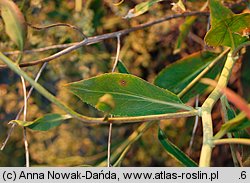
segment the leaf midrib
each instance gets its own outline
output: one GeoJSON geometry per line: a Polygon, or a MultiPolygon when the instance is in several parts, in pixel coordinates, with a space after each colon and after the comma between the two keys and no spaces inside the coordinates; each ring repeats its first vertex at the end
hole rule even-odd
{"type": "Polygon", "coordinates": [[[154,103],[162,104],[172,106],[176,108],[188,110],[193,110],[193,108],[180,103],[180,104],[168,102],[154,99],[150,98],[146,98],[141,96],[136,95],[136,94],[134,95],[123,93],[114,92],[110,91],[102,91],[90,90],[82,88],[74,87],[71,86],[72,89],[76,88],[75,89],[89,92],[105,94],[106,93],[117,95],[121,95],[130,97],[135,98],[143,99],[144,101],[148,101],[154,103]]]}

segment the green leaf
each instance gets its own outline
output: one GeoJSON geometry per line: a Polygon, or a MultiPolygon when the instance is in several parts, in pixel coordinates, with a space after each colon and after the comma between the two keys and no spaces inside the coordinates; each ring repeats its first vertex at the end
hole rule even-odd
{"type": "MultiPolygon", "coordinates": [[[[154,83],[158,86],[169,90],[176,94],[180,92],[205,68],[219,55],[211,52],[206,51],[204,52],[198,52],[188,56],[168,66],[160,72],[158,76],[156,78],[154,83]]],[[[197,83],[182,97],[183,101],[187,101],[195,95],[203,93],[208,86],[198,83],[197,83]]],[[[221,70],[224,62],[225,58],[224,58],[216,64],[215,65],[204,77],[210,78],[214,79],[221,70]]]]}
{"type": "Polygon", "coordinates": [[[158,133],[158,138],[164,148],[170,156],[171,156],[185,166],[190,167],[197,167],[198,165],[182,151],[170,141],[168,139],[164,133],[161,129],[162,128],[159,128],[158,133]]]}
{"type": "Polygon", "coordinates": [[[240,131],[249,127],[250,127],[250,120],[246,118],[246,115],[242,112],[240,113],[234,118],[227,122],[228,123],[223,124],[221,128],[214,137],[216,139],[218,139],[224,136],[226,133],[231,132],[235,132],[240,131]]]}
{"type": "Polygon", "coordinates": [[[249,13],[239,14],[235,14],[230,10],[225,7],[217,0],[210,0],[211,24],[211,28],[207,34],[206,33],[205,39],[206,43],[211,46],[218,46],[222,45],[224,46],[228,46],[234,49],[239,45],[244,42],[248,40],[248,38],[244,33],[244,31],[249,29],[250,27],[250,15],[249,13]]]}
{"type": "Polygon", "coordinates": [[[225,20],[226,19],[232,18],[234,14],[231,10],[222,5],[218,0],[209,0],[210,13],[211,19],[211,24],[214,25],[215,25],[221,21],[225,20]]]}
{"type": "Polygon", "coordinates": [[[129,72],[125,65],[124,64],[121,60],[119,60],[117,66],[119,73],[129,74],[129,72]]]}
{"type": "Polygon", "coordinates": [[[50,129],[58,126],[61,125],[62,122],[67,119],[70,119],[71,117],[72,116],[68,115],[52,114],[48,114],[44,116],[33,121],[29,121],[13,120],[12,122],[16,123],[21,126],[27,127],[33,130],[44,131],[46,131],[50,129]]]}
{"type": "Polygon", "coordinates": [[[136,5],[133,9],[130,9],[126,16],[123,17],[125,18],[131,18],[136,17],[146,12],[156,3],[163,1],[164,0],[148,0],[150,1],[140,3],[136,5]]]}
{"type": "Polygon", "coordinates": [[[176,95],[169,91],[162,89],[147,82],[135,76],[127,74],[109,73],[110,74],[105,74],[85,80],[68,84],[67,86],[72,93],[79,97],[82,101],[94,106],[98,103],[99,98],[105,94],[111,94],[116,107],[110,111],[110,114],[122,116],[136,116],[151,115],[168,113],[172,113],[177,111],[181,109],[186,110],[191,110],[194,108],[184,105],[181,101],[176,95]]]}
{"type": "Polygon", "coordinates": [[[5,30],[8,35],[15,44],[19,47],[20,50],[23,50],[27,32],[27,28],[24,17],[22,13],[14,2],[9,0],[1,0],[0,3],[0,5],[1,15],[5,24],[5,30]]]}

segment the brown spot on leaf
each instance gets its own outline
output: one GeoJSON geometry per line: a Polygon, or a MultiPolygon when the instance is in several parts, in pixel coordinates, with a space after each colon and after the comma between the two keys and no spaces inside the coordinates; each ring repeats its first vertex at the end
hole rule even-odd
{"type": "Polygon", "coordinates": [[[123,79],[122,78],[119,82],[120,85],[122,86],[126,86],[127,84],[127,82],[123,79]]]}

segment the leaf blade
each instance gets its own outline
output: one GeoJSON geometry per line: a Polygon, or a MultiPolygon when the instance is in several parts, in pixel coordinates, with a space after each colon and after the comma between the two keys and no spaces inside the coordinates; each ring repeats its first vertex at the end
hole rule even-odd
{"type": "MultiPolygon", "coordinates": [[[[166,67],[159,73],[155,79],[154,83],[158,86],[169,90],[176,94],[180,93],[199,73],[218,56],[218,54],[211,52],[205,51],[207,52],[197,52],[187,57],[181,59],[170,65],[166,67]]],[[[204,85],[200,83],[196,83],[188,92],[184,94],[181,98],[184,102],[188,101],[191,98],[198,94],[202,94],[208,86],[204,85]]],[[[225,57],[224,57],[217,63],[216,63],[214,67],[212,67],[210,71],[204,75],[204,77],[211,78],[215,78],[220,71],[222,70],[223,62],[224,64],[225,57]]]]}
{"type": "Polygon", "coordinates": [[[27,26],[25,22],[25,19],[22,13],[14,2],[9,0],[1,0],[0,3],[1,15],[4,21],[5,25],[5,30],[8,35],[13,42],[18,46],[21,51],[23,50],[24,46],[25,39],[27,32],[27,26]]]}
{"type": "Polygon", "coordinates": [[[124,63],[120,60],[119,59],[117,66],[117,70],[118,68],[119,73],[130,74],[127,68],[124,63]]]}
{"type": "Polygon", "coordinates": [[[186,110],[191,110],[194,108],[184,105],[181,101],[176,95],[169,91],[162,89],[147,82],[135,76],[128,74],[111,73],[107,74],[99,75],[99,76],[84,80],[68,84],[66,86],[71,92],[82,100],[82,101],[94,106],[97,104],[99,98],[105,94],[111,94],[115,103],[115,108],[110,111],[110,114],[121,116],[138,116],[159,114],[175,112],[181,109],[186,110]],[[145,110],[141,110],[142,107],[145,110]]]}
{"type": "Polygon", "coordinates": [[[151,6],[152,7],[155,4],[164,0],[148,0],[150,1],[140,3],[136,5],[133,9],[130,9],[128,13],[126,13],[128,14],[124,16],[125,19],[129,18],[133,18],[143,14],[149,10],[151,6]]]}
{"type": "Polygon", "coordinates": [[[185,166],[190,167],[197,167],[198,165],[190,158],[176,146],[170,141],[168,139],[165,134],[160,127],[158,130],[158,138],[160,142],[169,155],[171,156],[185,166]]]}
{"type": "Polygon", "coordinates": [[[186,18],[184,23],[180,25],[179,30],[179,34],[177,40],[175,44],[175,48],[173,52],[175,54],[179,53],[181,51],[181,47],[183,43],[188,35],[188,33],[189,33],[192,26],[196,20],[198,18],[195,16],[191,16],[186,18]]]}
{"type": "Polygon", "coordinates": [[[68,115],[52,114],[47,114],[33,121],[29,121],[13,120],[12,122],[16,123],[21,126],[27,127],[33,130],[44,131],[46,131],[58,126],[63,122],[63,120],[69,119],[72,117],[68,115]]]}
{"type": "Polygon", "coordinates": [[[224,136],[226,133],[231,132],[235,132],[240,131],[249,127],[250,127],[250,120],[246,118],[246,115],[242,112],[237,115],[237,116],[226,123],[222,125],[221,129],[218,131],[214,137],[214,139],[218,139],[224,136]]]}

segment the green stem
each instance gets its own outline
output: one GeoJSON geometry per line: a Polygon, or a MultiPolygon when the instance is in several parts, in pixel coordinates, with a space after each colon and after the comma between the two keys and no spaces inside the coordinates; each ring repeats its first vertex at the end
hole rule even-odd
{"type": "Polygon", "coordinates": [[[211,112],[215,104],[219,99],[222,95],[220,91],[222,87],[223,88],[227,86],[228,81],[231,74],[232,69],[235,62],[234,57],[233,59],[231,51],[228,55],[228,56],[221,74],[217,85],[210,95],[208,97],[203,104],[201,108],[202,110],[202,115],[203,135],[203,143],[201,151],[200,160],[199,165],[202,167],[206,166],[210,166],[210,163],[213,145],[212,141],[213,135],[213,128],[212,121],[211,112]]]}
{"type": "Polygon", "coordinates": [[[132,145],[128,145],[121,154],[117,161],[115,162],[113,166],[116,167],[121,166],[121,164],[129,150],[131,146],[132,145]]]}
{"type": "Polygon", "coordinates": [[[250,139],[238,138],[229,138],[225,139],[218,139],[213,141],[213,144],[216,145],[231,144],[237,144],[250,145],[250,139]]]}
{"type": "MultiPolygon", "coordinates": [[[[7,57],[0,52],[0,60],[1,60],[13,71],[20,76],[21,76],[27,81],[41,94],[49,100],[67,113],[73,117],[86,123],[93,124],[97,123],[98,124],[107,124],[107,123],[104,118],[95,118],[84,116],[76,112],[60,101],[42,86],[31,78],[23,71],[20,69],[18,65],[14,63],[7,57]]],[[[146,121],[159,120],[173,118],[187,117],[194,116],[198,115],[198,110],[194,109],[192,110],[183,112],[154,115],[143,116],[133,117],[129,117],[109,118],[108,121],[110,123],[122,123],[141,122],[146,121]]]]}
{"type": "Polygon", "coordinates": [[[27,75],[24,71],[20,69],[18,65],[14,63],[7,57],[0,52],[0,58],[9,68],[20,76],[21,76],[33,86],[34,86],[35,89],[45,97],[51,101],[51,102],[55,104],[63,110],[69,114],[75,117],[79,117],[79,114],[78,114],[64,104],[62,103],[57,99],[50,93],[44,88],[27,75]]]}

